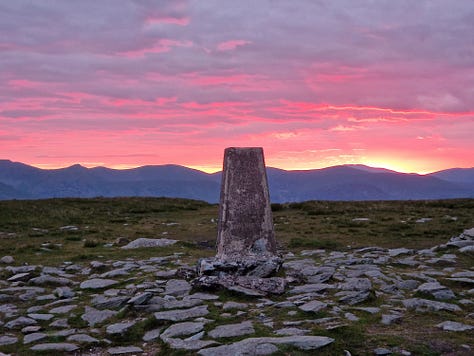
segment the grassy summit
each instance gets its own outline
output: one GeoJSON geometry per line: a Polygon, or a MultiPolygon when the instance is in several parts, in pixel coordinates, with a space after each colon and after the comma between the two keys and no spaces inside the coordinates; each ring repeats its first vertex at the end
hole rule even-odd
{"type": "MultiPolygon", "coordinates": [[[[163,198],[97,198],[93,199],[55,199],[26,201],[0,201],[0,255],[14,255],[18,263],[54,263],[67,260],[93,260],[100,256],[112,258],[121,258],[131,254],[136,258],[165,254],[178,250],[195,260],[200,257],[214,255],[214,247],[217,231],[217,218],[218,206],[199,201],[163,198]],[[160,250],[152,249],[133,250],[133,252],[110,248],[106,245],[114,242],[121,237],[131,241],[139,237],[176,239],[182,241],[179,245],[160,250]]],[[[427,248],[445,242],[449,237],[457,235],[467,228],[474,226],[474,199],[458,199],[457,200],[340,202],[318,201],[272,205],[277,239],[280,249],[295,251],[306,249],[324,248],[330,250],[344,250],[369,246],[420,248],[427,248]]]]}

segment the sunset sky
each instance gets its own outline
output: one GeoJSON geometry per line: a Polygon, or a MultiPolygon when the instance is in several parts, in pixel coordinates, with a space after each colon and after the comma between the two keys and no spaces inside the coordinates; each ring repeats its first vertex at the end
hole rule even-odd
{"type": "Polygon", "coordinates": [[[362,0],[294,1],[280,0],[193,0],[189,1],[89,0],[16,0],[0,2],[0,158],[22,162],[43,168],[65,167],[73,164],[126,168],[151,164],[175,163],[208,171],[221,169],[224,148],[231,146],[264,146],[267,165],[287,169],[304,169],[359,163],[406,172],[426,173],[447,168],[474,166],[474,0],[394,0],[366,1],[362,0]]]}

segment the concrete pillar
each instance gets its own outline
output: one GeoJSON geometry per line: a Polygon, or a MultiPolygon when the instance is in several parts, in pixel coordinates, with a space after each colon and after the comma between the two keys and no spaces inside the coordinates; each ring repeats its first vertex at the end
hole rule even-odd
{"type": "Polygon", "coordinates": [[[269,257],[274,257],[277,253],[267,179],[264,158],[263,149],[259,147],[242,148],[238,147],[225,148],[221,188],[218,232],[217,243],[217,259],[228,262],[255,259],[260,260],[269,257]]]}

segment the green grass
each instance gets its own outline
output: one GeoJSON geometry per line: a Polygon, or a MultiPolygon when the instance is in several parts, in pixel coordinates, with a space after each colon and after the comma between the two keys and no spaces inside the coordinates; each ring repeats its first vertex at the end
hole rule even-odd
{"type": "MultiPolygon", "coordinates": [[[[59,265],[66,260],[85,265],[94,260],[143,259],[180,253],[181,261],[193,264],[201,257],[213,256],[217,229],[218,206],[199,201],[162,198],[97,198],[93,199],[55,199],[28,201],[0,201],[0,256],[14,255],[16,265],[24,264],[59,265]],[[120,237],[131,241],[139,237],[178,239],[180,243],[166,248],[126,250],[111,245],[120,237]],[[76,226],[77,230],[63,227],[76,226]]],[[[474,199],[454,199],[456,200],[340,202],[315,201],[272,205],[277,242],[282,251],[298,252],[306,249],[347,250],[370,246],[390,248],[403,247],[421,249],[444,243],[451,237],[458,235],[465,229],[474,227],[474,199]],[[423,217],[433,219],[424,223],[416,222],[423,217]],[[354,220],[366,217],[366,221],[354,220]]],[[[301,325],[317,334],[335,338],[337,342],[317,351],[321,355],[343,354],[343,350],[348,349],[355,354],[362,354],[381,346],[401,345],[418,355],[440,355],[452,345],[470,344],[469,336],[465,333],[447,333],[432,326],[444,320],[462,321],[462,316],[456,314],[430,313],[407,313],[400,325],[386,327],[379,323],[380,316],[354,311],[361,320],[333,330],[325,330],[322,326],[311,324],[301,325]],[[430,325],[431,327],[420,330],[419,325],[430,325]]],[[[264,313],[273,319],[276,327],[282,327],[284,321],[330,316],[326,311],[319,315],[305,313],[296,308],[291,309],[266,307],[264,313]],[[288,310],[298,311],[295,316],[288,316],[288,310]]],[[[221,317],[222,310],[210,304],[210,317],[216,321],[206,326],[206,331],[222,323],[233,323],[257,317],[261,310],[251,305],[244,315],[229,318],[221,317]]],[[[161,324],[152,317],[139,322],[125,337],[128,343],[138,341],[144,332],[161,324]]],[[[219,290],[219,302],[230,300],[255,304],[254,299],[219,290]]],[[[467,254],[457,254],[456,268],[472,268],[474,256],[467,254]]],[[[159,354],[174,355],[190,354],[169,349],[165,344],[158,342],[159,354]]],[[[306,353],[282,346],[280,355],[302,355],[306,353]]],[[[79,328],[84,326],[84,321],[77,316],[70,316],[70,325],[79,328]]],[[[464,288],[456,282],[444,281],[458,295],[464,288]]],[[[413,268],[401,265],[393,265],[393,271],[405,272],[413,268]]],[[[362,305],[379,305],[385,301],[375,297],[362,305]]],[[[267,328],[258,326],[257,335],[271,335],[267,328]]],[[[29,348],[21,346],[19,350],[5,347],[1,350],[20,353],[29,348]]],[[[147,275],[137,275],[135,282],[150,279],[147,275]]],[[[474,306],[462,306],[465,313],[474,312],[474,306]]],[[[275,302],[285,298],[276,296],[275,302]]],[[[441,253],[453,252],[449,248],[441,253]]]]}

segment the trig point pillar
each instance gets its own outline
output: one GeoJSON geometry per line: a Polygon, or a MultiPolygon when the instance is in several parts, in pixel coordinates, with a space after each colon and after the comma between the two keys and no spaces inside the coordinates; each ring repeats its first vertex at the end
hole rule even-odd
{"type": "Polygon", "coordinates": [[[273,226],[272,216],[263,150],[259,147],[242,148],[237,147],[225,148],[221,188],[217,245],[217,259],[222,261],[235,262],[250,259],[262,259],[276,256],[277,252],[273,226]]]}

